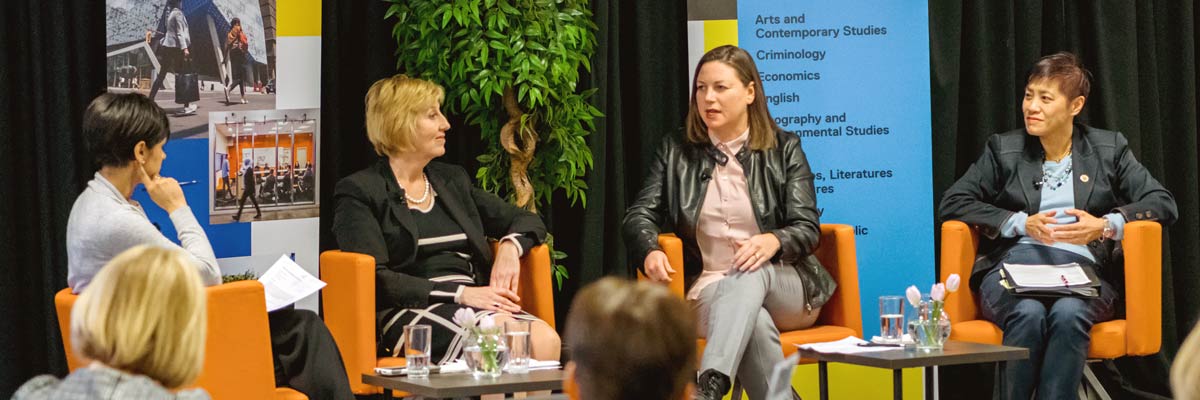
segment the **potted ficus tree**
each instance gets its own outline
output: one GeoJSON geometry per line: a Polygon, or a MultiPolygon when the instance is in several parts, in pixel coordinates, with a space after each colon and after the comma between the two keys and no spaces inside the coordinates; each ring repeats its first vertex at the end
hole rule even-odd
{"type": "MultiPolygon", "coordinates": [[[[385,0],[391,4],[385,18],[396,17],[393,35],[397,42],[397,68],[441,84],[446,88],[446,108],[479,128],[487,150],[476,158],[481,164],[475,176],[484,189],[504,195],[515,204],[537,213],[538,206],[548,204],[554,191],[561,190],[572,203],[586,207],[586,184],[581,178],[594,163],[585,139],[602,113],[588,102],[596,89],[577,90],[580,69],[590,70],[590,60],[596,46],[595,27],[587,0],[385,0]]],[[[553,237],[549,240],[556,279],[560,288],[567,272],[557,261],[567,256],[553,249],[553,237]]]]}

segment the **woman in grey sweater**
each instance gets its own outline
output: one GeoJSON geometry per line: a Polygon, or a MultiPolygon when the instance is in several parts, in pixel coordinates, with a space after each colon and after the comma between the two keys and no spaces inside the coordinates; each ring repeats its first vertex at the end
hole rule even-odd
{"type": "MultiPolygon", "coordinates": [[[[68,282],[75,293],[83,291],[103,265],[121,252],[136,245],[149,244],[187,251],[205,284],[209,286],[221,284],[222,280],[213,250],[206,235],[188,206],[179,183],[174,179],[159,175],[165,155],[163,147],[169,135],[169,124],[165,113],[149,98],[136,93],[122,94],[105,93],[92,101],[83,117],[83,136],[100,169],[73,206],[67,228],[68,282]],[[147,217],[140,204],[130,198],[137,184],[143,185],[153,202],[167,212],[178,233],[179,246],[163,236],[147,217]]],[[[314,399],[353,399],[344,365],[337,346],[323,321],[312,311],[284,308],[268,314],[277,386],[291,387],[314,399]]]]}

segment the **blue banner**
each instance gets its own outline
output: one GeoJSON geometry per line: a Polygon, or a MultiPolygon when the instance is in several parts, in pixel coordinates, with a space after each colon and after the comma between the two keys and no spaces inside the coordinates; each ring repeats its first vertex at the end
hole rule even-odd
{"type": "Polygon", "coordinates": [[[737,5],[737,40],[755,58],[773,117],[780,126],[799,135],[812,166],[822,222],[847,224],[855,227],[864,333],[868,337],[879,334],[879,295],[903,295],[904,288],[915,283],[926,294],[934,278],[929,41],[927,1],[902,0],[876,1],[801,1],[738,0],[737,5]]]}

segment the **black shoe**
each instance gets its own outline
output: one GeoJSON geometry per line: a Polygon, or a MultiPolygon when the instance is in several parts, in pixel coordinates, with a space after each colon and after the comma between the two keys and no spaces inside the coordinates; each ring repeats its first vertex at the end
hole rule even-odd
{"type": "Polygon", "coordinates": [[[236,215],[232,217],[232,220],[236,222],[240,222],[240,216],[236,215]]]}
{"type": "Polygon", "coordinates": [[[727,392],[729,392],[731,385],[730,378],[726,375],[713,369],[709,369],[702,372],[697,380],[695,400],[721,400],[727,392]]]}
{"type": "Polygon", "coordinates": [[[255,220],[260,220],[262,216],[260,215],[262,214],[257,214],[252,218],[255,220]]]}

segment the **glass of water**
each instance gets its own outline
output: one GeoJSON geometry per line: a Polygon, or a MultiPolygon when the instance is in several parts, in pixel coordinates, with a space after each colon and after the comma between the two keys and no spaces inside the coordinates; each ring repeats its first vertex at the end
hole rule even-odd
{"type": "Polygon", "coordinates": [[[880,337],[884,342],[891,343],[900,343],[902,339],[904,320],[903,304],[904,300],[904,296],[879,296],[880,318],[880,337]]]}
{"type": "Polygon", "coordinates": [[[527,373],[531,358],[531,322],[527,320],[513,320],[505,322],[504,327],[505,336],[508,347],[508,360],[505,370],[510,373],[527,373]]]}
{"type": "Polygon", "coordinates": [[[431,335],[432,331],[430,325],[417,324],[403,327],[404,343],[404,352],[406,363],[407,375],[412,378],[419,378],[428,377],[429,373],[429,366],[431,351],[431,335]]]}

